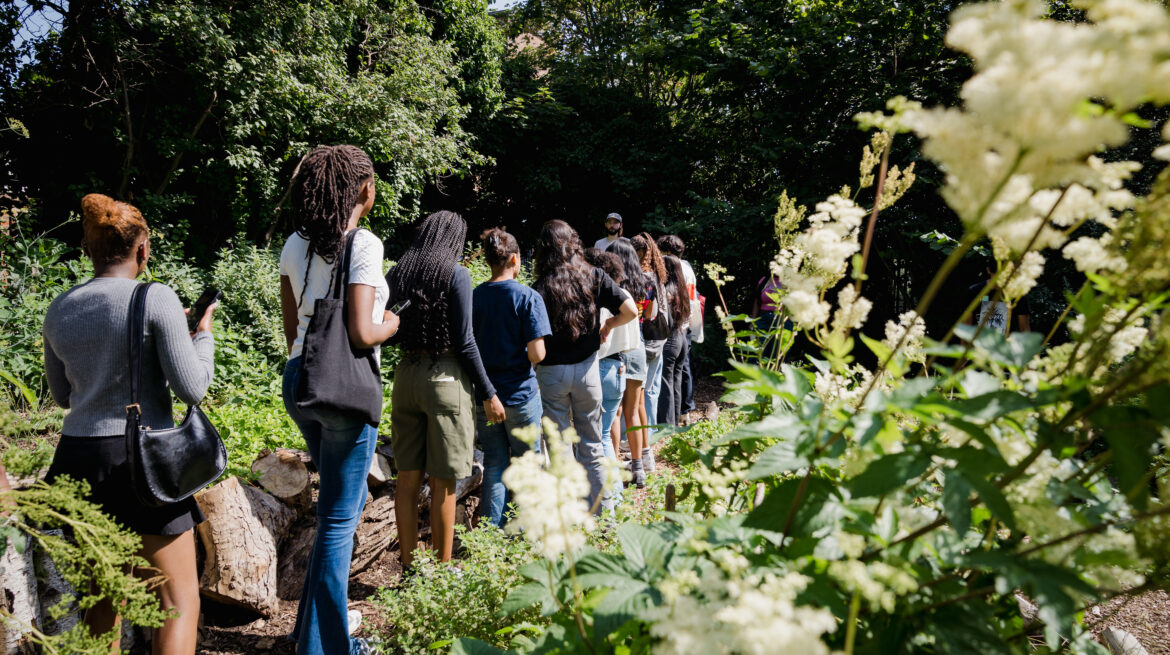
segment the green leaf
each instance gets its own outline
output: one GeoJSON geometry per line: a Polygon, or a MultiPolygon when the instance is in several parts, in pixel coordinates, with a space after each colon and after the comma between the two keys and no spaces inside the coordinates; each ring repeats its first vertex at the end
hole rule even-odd
{"type": "Polygon", "coordinates": [[[794,441],[785,439],[778,444],[772,446],[759,455],[755,463],[749,471],[748,480],[755,480],[780,474],[807,467],[810,463],[807,457],[796,452],[798,444],[794,441]]]}
{"type": "Polygon", "coordinates": [[[848,486],[852,495],[858,497],[879,496],[901,487],[926,471],[930,463],[930,459],[922,454],[914,452],[904,452],[882,457],[870,463],[864,471],[849,481],[848,486]]]}
{"type": "Polygon", "coordinates": [[[972,489],[970,484],[957,471],[947,471],[944,473],[943,502],[944,511],[955,530],[961,537],[969,530],[971,522],[971,507],[969,503],[969,499],[972,489]]]}
{"type": "Polygon", "coordinates": [[[976,491],[980,498],[992,514],[1012,530],[1017,530],[1013,510],[1003,494],[999,489],[982,477],[978,476],[965,476],[965,478],[976,491]]]}
{"type": "Polygon", "coordinates": [[[788,533],[790,537],[815,537],[832,526],[844,516],[844,509],[840,504],[834,483],[816,476],[809,478],[806,488],[799,501],[794,502],[804,479],[786,480],[766,495],[763,503],[749,514],[744,527],[782,532],[794,507],[795,511],[788,533]]]}
{"type": "Polygon", "coordinates": [[[470,638],[461,638],[455,641],[450,652],[453,655],[507,655],[510,651],[497,648],[485,642],[470,638]]]}
{"type": "Polygon", "coordinates": [[[539,603],[546,606],[551,602],[555,605],[555,601],[547,586],[538,582],[530,582],[513,588],[504,601],[501,607],[501,613],[506,616],[528,608],[539,603]]]}
{"type": "Polygon", "coordinates": [[[646,526],[634,523],[623,523],[618,529],[617,534],[627,560],[634,571],[653,567],[662,567],[671,546],[658,532],[650,526],[646,526]]]}

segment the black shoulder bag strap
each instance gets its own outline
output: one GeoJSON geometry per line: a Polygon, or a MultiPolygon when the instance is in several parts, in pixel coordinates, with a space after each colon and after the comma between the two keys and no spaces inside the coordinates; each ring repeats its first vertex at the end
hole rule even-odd
{"type": "Polygon", "coordinates": [[[129,342],[130,404],[126,405],[127,418],[136,424],[140,422],[141,410],[138,400],[138,390],[141,378],[142,366],[142,353],[146,321],[145,306],[148,291],[153,282],[139,284],[135,289],[132,295],[129,312],[129,342]]]}
{"type": "Polygon", "coordinates": [[[345,238],[345,246],[343,255],[335,265],[331,282],[330,293],[334,300],[343,300],[342,291],[348,284],[353,243],[356,233],[362,228],[356,228],[348,233],[345,238]]]}

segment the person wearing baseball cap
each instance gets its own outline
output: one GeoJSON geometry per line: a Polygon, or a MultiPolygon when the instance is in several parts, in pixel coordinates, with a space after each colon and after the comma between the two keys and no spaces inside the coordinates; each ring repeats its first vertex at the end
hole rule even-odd
{"type": "Polygon", "coordinates": [[[604,251],[612,244],[616,241],[621,240],[629,243],[629,240],[622,236],[623,228],[623,224],[621,215],[615,212],[610,212],[605,219],[606,236],[600,239],[594,244],[594,248],[604,251]]]}

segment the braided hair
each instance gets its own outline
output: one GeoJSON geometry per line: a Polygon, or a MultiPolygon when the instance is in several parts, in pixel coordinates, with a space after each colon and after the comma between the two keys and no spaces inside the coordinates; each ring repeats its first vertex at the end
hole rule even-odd
{"type": "Polygon", "coordinates": [[[534,271],[537,279],[533,287],[544,299],[553,332],[566,334],[574,342],[592,329],[598,322],[593,289],[593,269],[583,258],[579,235],[566,222],[554,219],[543,224],[537,243],[534,271]]]}
{"type": "Polygon", "coordinates": [[[406,311],[411,314],[411,319],[402,321],[399,332],[402,346],[408,350],[419,350],[436,355],[449,350],[452,345],[450,330],[450,290],[454,268],[461,254],[466,236],[467,224],[459,214],[449,211],[439,211],[422,220],[414,241],[387,275],[391,302],[396,303],[409,298],[411,305],[406,311]]]}
{"type": "Polygon", "coordinates": [[[374,176],[373,162],[364,151],[352,145],[317,146],[305,156],[299,165],[293,181],[291,191],[293,216],[297,226],[296,233],[309,242],[304,282],[298,304],[303,300],[304,291],[307,286],[314,253],[331,265],[341,253],[344,241],[343,237],[354,207],[357,203],[364,182],[374,176]]]}

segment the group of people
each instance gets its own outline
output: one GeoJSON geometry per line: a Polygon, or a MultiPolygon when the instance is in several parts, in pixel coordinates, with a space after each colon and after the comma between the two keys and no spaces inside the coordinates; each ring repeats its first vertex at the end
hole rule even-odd
{"type": "MultiPolygon", "coordinates": [[[[545,222],[534,246],[534,286],[520,284],[521,250],[515,237],[498,227],[482,234],[483,250],[492,278],[473,289],[469,271],[459,264],[468,229],[460,215],[443,210],[424,218],[411,245],[384,276],[382,241],[357,225],[373,206],[376,194],[372,161],[361,149],[345,145],[316,147],[302,161],[290,186],[295,226],[280,255],[281,308],[289,358],[283,374],[282,398],[320,475],[316,534],[292,635],[300,654],[372,653],[370,644],[356,637],[347,610],[347,589],[354,534],[367,496],[366,478],[377,442],[377,426],[348,412],[305,408],[296,401],[305,364],[305,340],[317,301],[327,297],[335,274],[345,274],[345,330],[353,349],[377,352],[387,342],[402,347],[392,389],[391,442],[397,473],[395,507],[403,565],[408,571],[418,542],[418,493],[425,478],[430,487],[432,547],[444,562],[452,556],[457,480],[470,475],[476,441],[484,453],[483,518],[499,526],[507,520],[507,491],[500,480],[511,459],[529,448],[512,431],[548,419],[580,435],[574,452],[590,479],[589,501],[597,513],[615,507],[622,489],[605,487],[605,458],[617,459],[626,436],[632,485],[642,486],[653,465],[648,444],[650,425],[677,425],[688,408],[689,341],[702,336],[694,277],[677,236],[624,238],[619,214],[606,217],[607,236],[585,250],[576,231],[561,219],[545,222]]],[[[152,639],[154,653],[194,653],[199,609],[193,527],[205,519],[194,499],[153,508],[138,500],[130,484],[125,443],[129,302],[150,257],[149,229],[137,208],[96,193],[82,198],[83,251],[94,263],[94,278],[63,293],[50,304],[43,330],[47,377],[54,399],[68,411],[48,479],[65,475],[90,483],[90,500],[143,539],[142,556],[166,578],[157,589],[163,606],[177,610],[152,639]]],[[[213,304],[190,329],[180,300],[170,288],[160,285],[147,296],[139,402],[143,425],[172,427],[172,393],[186,404],[200,403],[214,376],[213,304]]],[[[117,608],[107,601],[88,610],[86,620],[96,635],[117,626],[117,608]]]]}

